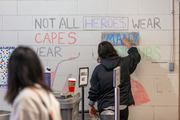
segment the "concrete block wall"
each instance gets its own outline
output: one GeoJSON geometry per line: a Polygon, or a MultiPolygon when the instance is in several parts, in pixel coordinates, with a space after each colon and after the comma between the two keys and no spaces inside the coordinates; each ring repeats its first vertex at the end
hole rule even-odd
{"type": "MultiPolygon", "coordinates": [[[[78,79],[78,73],[79,67],[89,67],[90,75],[92,74],[94,67],[98,64],[96,60],[97,56],[97,46],[101,41],[101,36],[102,32],[139,32],[139,44],[136,46],[141,53],[142,59],[136,70],[132,75],[132,79],[144,87],[144,91],[148,94],[149,101],[145,102],[141,96],[145,94],[135,93],[139,97],[140,105],[130,107],[130,111],[129,120],[179,120],[179,114],[178,112],[179,108],[179,0],[174,0],[175,15],[174,16],[175,36],[173,48],[173,61],[175,65],[175,69],[172,73],[168,70],[169,66],[171,50],[171,45],[172,41],[171,37],[172,33],[171,28],[171,0],[0,0],[0,46],[11,46],[26,45],[32,47],[37,53],[41,60],[44,67],[49,66],[54,71],[59,62],[62,62],[59,66],[57,70],[53,87],[54,90],[61,90],[63,89],[69,74],[78,79]],[[115,29],[111,28],[105,29],[100,29],[92,28],[92,26],[85,27],[85,17],[88,21],[94,18],[102,19],[100,18],[127,18],[125,29],[115,29]],[[78,57],[71,61],[72,57],[78,57]],[[45,24],[40,25],[40,21],[45,24]],[[68,60],[63,62],[63,60],[68,60]]],[[[0,109],[10,110],[11,106],[4,101],[3,97],[7,89],[1,88],[0,91],[2,97],[0,97],[0,109]]],[[[116,46],[117,51],[123,56],[127,55],[125,46],[116,46]]],[[[85,109],[88,110],[88,91],[90,84],[85,89],[85,109]]],[[[81,92],[81,90],[76,83],[76,92],[81,92]]],[[[135,90],[140,89],[135,87],[135,90]]],[[[100,25],[98,22],[97,26],[100,25]]]]}

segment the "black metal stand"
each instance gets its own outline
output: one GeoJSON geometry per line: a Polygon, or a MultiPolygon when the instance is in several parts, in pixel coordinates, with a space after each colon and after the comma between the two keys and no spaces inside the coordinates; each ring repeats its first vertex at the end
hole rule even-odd
{"type": "Polygon", "coordinates": [[[82,85],[82,120],[84,120],[84,87],[82,85]]]}
{"type": "Polygon", "coordinates": [[[82,113],[82,120],[84,120],[84,86],[87,86],[88,83],[89,69],[88,67],[82,67],[84,68],[79,68],[79,87],[82,87],[82,111],[81,109],[82,113]]]}

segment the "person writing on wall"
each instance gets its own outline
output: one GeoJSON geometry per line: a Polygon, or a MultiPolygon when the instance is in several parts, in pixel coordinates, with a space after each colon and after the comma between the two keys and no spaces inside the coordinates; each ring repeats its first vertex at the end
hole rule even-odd
{"type": "Polygon", "coordinates": [[[120,119],[123,120],[128,120],[129,113],[128,106],[135,104],[132,94],[131,87],[130,79],[130,75],[134,72],[137,66],[137,65],[140,61],[141,57],[136,47],[131,47],[131,45],[129,41],[125,38],[121,39],[126,46],[127,46],[129,55],[125,57],[120,57],[115,49],[111,43],[106,41],[101,42],[98,46],[98,57],[97,61],[101,63],[100,64],[96,66],[91,77],[90,82],[91,85],[89,91],[89,97],[88,95],[89,101],[89,112],[90,116],[94,117],[96,113],[96,111],[94,107],[95,102],[97,101],[98,103],[98,110],[100,113],[105,110],[114,110],[114,97],[113,76],[113,69],[119,66],[121,67],[121,78],[119,87],[120,89],[120,119]]]}
{"type": "Polygon", "coordinates": [[[7,92],[5,98],[8,102],[12,104],[13,108],[11,113],[10,120],[61,120],[60,106],[59,103],[54,96],[51,89],[45,85],[44,78],[44,72],[43,70],[39,59],[35,52],[31,49],[27,47],[20,46],[14,50],[9,59],[8,68],[8,87],[7,92]]]}

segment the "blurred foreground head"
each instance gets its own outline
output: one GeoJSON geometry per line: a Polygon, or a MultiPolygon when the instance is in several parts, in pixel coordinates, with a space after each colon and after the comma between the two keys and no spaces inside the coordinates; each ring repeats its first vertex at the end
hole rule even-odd
{"type": "Polygon", "coordinates": [[[15,98],[22,89],[29,86],[34,86],[35,83],[39,84],[45,89],[51,91],[44,83],[44,71],[43,71],[41,63],[37,55],[31,48],[27,47],[19,46],[21,47],[18,47],[14,50],[9,59],[8,68],[8,89],[5,98],[9,103],[13,103],[13,102],[15,98]]]}

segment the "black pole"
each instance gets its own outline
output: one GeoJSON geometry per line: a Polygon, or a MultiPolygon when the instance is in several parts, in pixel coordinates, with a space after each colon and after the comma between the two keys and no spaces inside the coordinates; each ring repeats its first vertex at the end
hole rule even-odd
{"type": "Polygon", "coordinates": [[[82,120],[84,120],[84,87],[82,85],[82,120]]]}

